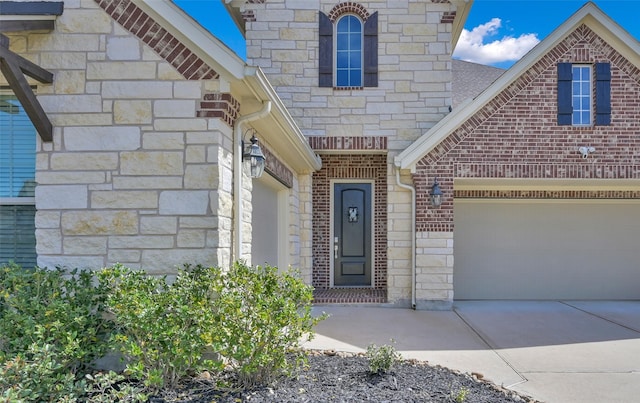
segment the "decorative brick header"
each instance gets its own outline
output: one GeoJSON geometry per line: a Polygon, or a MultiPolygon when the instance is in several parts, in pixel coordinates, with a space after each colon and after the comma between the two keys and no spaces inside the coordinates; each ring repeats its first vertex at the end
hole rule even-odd
{"type": "Polygon", "coordinates": [[[354,14],[358,16],[364,21],[365,21],[369,18],[370,14],[365,7],[360,4],[353,2],[343,2],[345,3],[340,3],[333,7],[333,9],[329,12],[328,16],[332,23],[335,23],[339,17],[345,14],[354,14]]]}
{"type": "Polygon", "coordinates": [[[548,178],[559,179],[640,179],[640,165],[619,165],[597,164],[578,156],[578,152],[574,152],[575,156],[580,162],[569,164],[508,164],[474,163],[454,163],[454,177],[459,178],[529,178],[544,179],[548,178]]]}
{"type": "Polygon", "coordinates": [[[148,45],[161,57],[173,66],[186,80],[201,80],[216,79],[220,76],[213,68],[209,66],[182,43],[142,10],[129,0],[94,0],[103,9],[117,22],[148,45]]]}
{"type": "Polygon", "coordinates": [[[444,12],[443,14],[440,22],[443,23],[453,23],[453,20],[454,22],[456,16],[456,12],[454,11],[450,11],[448,12],[444,12]]]}
{"type": "Polygon", "coordinates": [[[640,199],[640,190],[636,191],[606,190],[602,191],[594,190],[454,190],[454,198],[483,198],[506,199],[640,199]]]}
{"type": "Polygon", "coordinates": [[[263,143],[261,148],[265,157],[265,171],[268,173],[280,182],[289,188],[293,188],[293,175],[292,171],[287,168],[263,143]]]}
{"type": "Polygon", "coordinates": [[[387,151],[387,136],[354,136],[350,137],[318,136],[310,136],[308,139],[311,148],[317,151],[336,151],[340,150],[357,151],[387,151]]]}
{"type": "Polygon", "coordinates": [[[200,103],[200,110],[196,112],[198,117],[209,117],[220,118],[232,128],[239,114],[240,108],[240,104],[230,93],[212,93],[204,95],[203,99],[200,103]]]}

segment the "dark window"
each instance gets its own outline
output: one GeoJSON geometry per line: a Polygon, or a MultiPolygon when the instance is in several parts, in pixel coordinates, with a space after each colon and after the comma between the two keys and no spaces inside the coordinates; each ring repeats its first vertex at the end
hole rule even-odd
{"type": "Polygon", "coordinates": [[[558,116],[558,125],[590,126],[594,123],[593,110],[595,105],[595,125],[609,125],[611,112],[610,99],[610,63],[595,63],[595,87],[593,83],[593,65],[586,65],[567,63],[559,63],[557,67],[558,79],[558,116]]]}
{"type": "Polygon", "coordinates": [[[334,25],[324,13],[319,12],[319,87],[378,87],[378,40],[377,36],[378,30],[378,13],[373,14],[363,23],[356,15],[345,15],[338,19],[334,32],[334,25]]]}
{"type": "Polygon", "coordinates": [[[35,165],[36,131],[26,113],[14,95],[0,94],[0,157],[0,263],[6,263],[12,261],[26,267],[32,267],[36,266],[35,235],[35,200],[34,196],[35,182],[35,165]]]}
{"type": "Polygon", "coordinates": [[[362,87],[362,37],[363,33],[361,20],[353,15],[345,15],[339,19],[336,25],[336,87],[362,87]]]}

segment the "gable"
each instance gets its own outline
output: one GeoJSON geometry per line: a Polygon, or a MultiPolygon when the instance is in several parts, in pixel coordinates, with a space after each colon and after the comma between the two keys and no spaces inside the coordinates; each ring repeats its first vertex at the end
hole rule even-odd
{"type": "Polygon", "coordinates": [[[398,168],[415,170],[416,164],[442,142],[449,142],[445,149],[451,148],[452,140],[447,138],[471,120],[484,120],[486,113],[492,114],[491,109],[496,107],[496,98],[504,98],[498,103],[503,103],[517,91],[525,86],[547,66],[540,62],[550,57],[557,61],[569,48],[573,48],[576,40],[589,40],[593,49],[601,49],[600,60],[590,59],[583,55],[582,59],[569,56],[563,61],[582,60],[589,63],[614,61],[631,76],[635,76],[640,64],[640,43],[607,16],[590,1],[579,10],[506,72],[475,99],[466,101],[417,140],[396,157],[394,163],[398,168]],[[585,30],[591,32],[592,37],[586,38],[585,30]]]}
{"type": "MultiPolygon", "coordinates": [[[[423,157],[417,165],[428,165],[437,163],[456,149],[468,143],[478,142],[479,154],[471,159],[494,161],[498,157],[502,160],[512,160],[497,150],[510,150],[514,160],[522,163],[527,162],[526,156],[534,151],[526,144],[535,143],[532,138],[541,137],[541,141],[556,141],[565,142],[576,137],[573,133],[583,138],[588,137],[614,135],[621,132],[619,127],[596,126],[579,128],[560,128],[557,123],[557,87],[558,81],[557,64],[562,62],[587,63],[611,62],[611,102],[612,118],[617,125],[640,125],[640,69],[617,52],[599,36],[585,25],[582,25],[562,42],[552,49],[534,65],[502,91],[494,96],[492,100],[468,119],[463,124],[423,157]],[[490,143],[502,143],[495,152],[487,153],[490,143]],[[529,150],[516,152],[514,147],[529,148],[529,150]],[[483,140],[477,140],[481,133],[483,140]]],[[[558,157],[562,158],[565,153],[558,153],[558,157]]]]}

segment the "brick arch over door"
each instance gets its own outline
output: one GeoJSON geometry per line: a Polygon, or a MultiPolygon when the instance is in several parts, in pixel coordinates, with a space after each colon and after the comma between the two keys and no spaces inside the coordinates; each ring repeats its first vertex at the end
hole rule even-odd
{"type": "MultiPolygon", "coordinates": [[[[414,177],[417,194],[417,231],[453,231],[453,178],[613,179],[640,179],[640,100],[640,70],[617,52],[592,30],[582,25],[560,43],[474,115],[453,132],[419,162],[414,177]],[[611,124],[606,126],[574,127],[557,125],[557,62],[588,63],[611,62],[611,124]],[[445,195],[445,201],[439,209],[428,209],[428,192],[436,176],[445,195]],[[576,151],[582,146],[593,146],[598,151],[586,160],[576,151]]],[[[638,192],[631,195],[607,192],[594,192],[586,193],[562,192],[554,196],[572,198],[578,197],[591,198],[636,197],[638,192]]],[[[458,192],[457,197],[496,197],[489,193],[473,194],[458,192]]],[[[526,195],[530,197],[544,197],[545,193],[526,195]]],[[[501,196],[524,197],[504,192],[501,196]]]]}
{"type": "Polygon", "coordinates": [[[327,288],[331,287],[330,278],[330,261],[332,254],[330,234],[331,181],[335,179],[346,180],[356,182],[360,180],[374,180],[374,217],[372,228],[374,232],[373,263],[373,284],[375,289],[386,289],[387,283],[387,154],[322,154],[323,168],[313,176],[313,262],[312,285],[317,288],[327,288]]]}

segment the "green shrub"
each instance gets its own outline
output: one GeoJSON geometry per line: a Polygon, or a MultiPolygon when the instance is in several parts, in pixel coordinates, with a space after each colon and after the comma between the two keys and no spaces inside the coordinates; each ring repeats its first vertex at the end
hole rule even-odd
{"type": "Polygon", "coordinates": [[[312,337],[312,327],[325,317],[314,318],[311,313],[312,287],[304,284],[293,272],[279,273],[277,268],[269,266],[252,268],[237,262],[229,272],[220,277],[221,281],[214,282],[218,297],[214,302],[221,339],[221,354],[238,373],[241,385],[245,387],[269,383],[277,376],[288,374],[305,362],[306,357],[298,345],[304,336],[312,337]]]}
{"type": "Polygon", "coordinates": [[[395,349],[393,345],[376,346],[375,344],[368,345],[368,347],[365,355],[369,361],[369,369],[372,374],[383,374],[389,372],[395,364],[402,361],[402,357],[395,349]]]}
{"type": "Polygon", "coordinates": [[[103,308],[104,296],[101,291],[93,286],[93,273],[89,271],[77,271],[34,269],[23,269],[14,264],[0,266],[0,384],[5,398],[11,401],[48,401],[71,400],[82,390],[84,373],[95,359],[103,356],[109,347],[108,340],[111,328],[109,321],[103,318],[103,308]]]}
{"type": "Polygon", "coordinates": [[[220,274],[218,269],[199,267],[180,271],[174,283],[168,284],[165,277],[160,278],[147,275],[144,271],[132,270],[119,265],[101,270],[98,275],[101,285],[107,292],[107,304],[109,312],[113,314],[117,329],[114,338],[117,346],[126,358],[126,373],[142,381],[151,390],[174,385],[182,377],[200,369],[221,367],[221,363],[203,359],[206,352],[217,350],[218,335],[214,312],[214,283],[220,274]]]}
{"type": "Polygon", "coordinates": [[[139,386],[123,383],[126,379],[123,375],[111,371],[94,374],[95,375],[87,374],[87,381],[85,403],[105,403],[118,402],[123,403],[146,402],[148,397],[139,386]]]}

